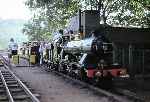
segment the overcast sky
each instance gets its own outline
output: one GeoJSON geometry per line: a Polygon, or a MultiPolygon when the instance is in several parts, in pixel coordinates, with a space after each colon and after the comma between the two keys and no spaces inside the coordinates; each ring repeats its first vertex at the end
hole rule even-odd
{"type": "Polygon", "coordinates": [[[0,0],[0,18],[5,19],[23,19],[28,20],[30,18],[30,14],[29,10],[24,4],[24,2],[27,0],[0,0]]]}

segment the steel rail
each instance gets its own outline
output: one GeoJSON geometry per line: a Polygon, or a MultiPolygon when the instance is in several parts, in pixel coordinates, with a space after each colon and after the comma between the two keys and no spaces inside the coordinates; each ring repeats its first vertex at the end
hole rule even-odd
{"type": "Polygon", "coordinates": [[[23,89],[26,93],[29,97],[30,95],[30,99],[31,98],[33,102],[40,102],[38,98],[34,95],[32,93],[22,81],[16,76],[15,75],[9,68],[5,63],[4,66],[12,75],[23,89]]]}
{"type": "Polygon", "coordinates": [[[9,102],[14,102],[13,98],[8,87],[3,75],[0,69],[0,75],[3,83],[6,89],[7,94],[9,99],[9,102]]]}
{"type": "MultiPolygon", "coordinates": [[[[26,93],[31,99],[33,102],[40,102],[38,98],[34,95],[32,93],[22,81],[8,68],[11,67],[10,63],[8,63],[6,59],[0,54],[0,57],[2,57],[4,61],[4,66],[9,72],[9,73],[13,74],[12,75],[23,89],[26,93]]],[[[12,102],[13,102],[13,101],[12,100],[12,102]]]]}

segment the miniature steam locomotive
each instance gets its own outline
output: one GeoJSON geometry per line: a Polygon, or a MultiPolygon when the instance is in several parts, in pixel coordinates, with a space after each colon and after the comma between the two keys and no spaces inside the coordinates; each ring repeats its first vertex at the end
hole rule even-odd
{"type": "Polygon", "coordinates": [[[126,69],[121,67],[119,64],[115,63],[115,65],[112,61],[113,53],[113,46],[111,42],[104,36],[99,34],[99,32],[94,32],[93,36],[88,38],[82,39],[77,38],[80,36],[76,35],[75,34],[74,40],[69,40],[71,39],[69,35],[64,35],[55,41],[54,42],[54,49],[56,49],[55,57],[53,57],[53,61],[49,61],[49,68],[69,75],[73,77],[78,78],[82,80],[87,81],[93,84],[105,86],[105,87],[109,85],[110,88],[112,85],[112,79],[116,77],[121,77],[126,75],[126,69]],[[105,83],[105,85],[102,84],[105,83]]]}

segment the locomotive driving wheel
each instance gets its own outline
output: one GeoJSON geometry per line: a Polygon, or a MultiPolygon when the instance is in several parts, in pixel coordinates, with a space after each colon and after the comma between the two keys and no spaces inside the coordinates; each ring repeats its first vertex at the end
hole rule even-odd
{"type": "Polygon", "coordinates": [[[78,72],[79,79],[84,80],[82,81],[87,81],[87,74],[85,70],[83,69],[85,68],[80,68],[78,72]]]}
{"type": "Polygon", "coordinates": [[[99,72],[95,72],[94,75],[93,79],[92,84],[97,86],[98,85],[99,86],[101,82],[102,78],[102,73],[98,71],[99,72]]]}

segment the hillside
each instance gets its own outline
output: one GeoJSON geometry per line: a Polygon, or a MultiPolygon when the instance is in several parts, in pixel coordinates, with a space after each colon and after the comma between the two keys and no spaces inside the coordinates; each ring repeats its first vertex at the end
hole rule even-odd
{"type": "Polygon", "coordinates": [[[14,19],[4,20],[0,19],[0,49],[2,49],[7,48],[9,40],[11,39],[9,38],[14,38],[16,42],[20,43],[24,41],[27,41],[27,36],[22,34],[22,31],[21,31],[23,27],[23,25],[26,21],[18,19],[14,19]]]}

